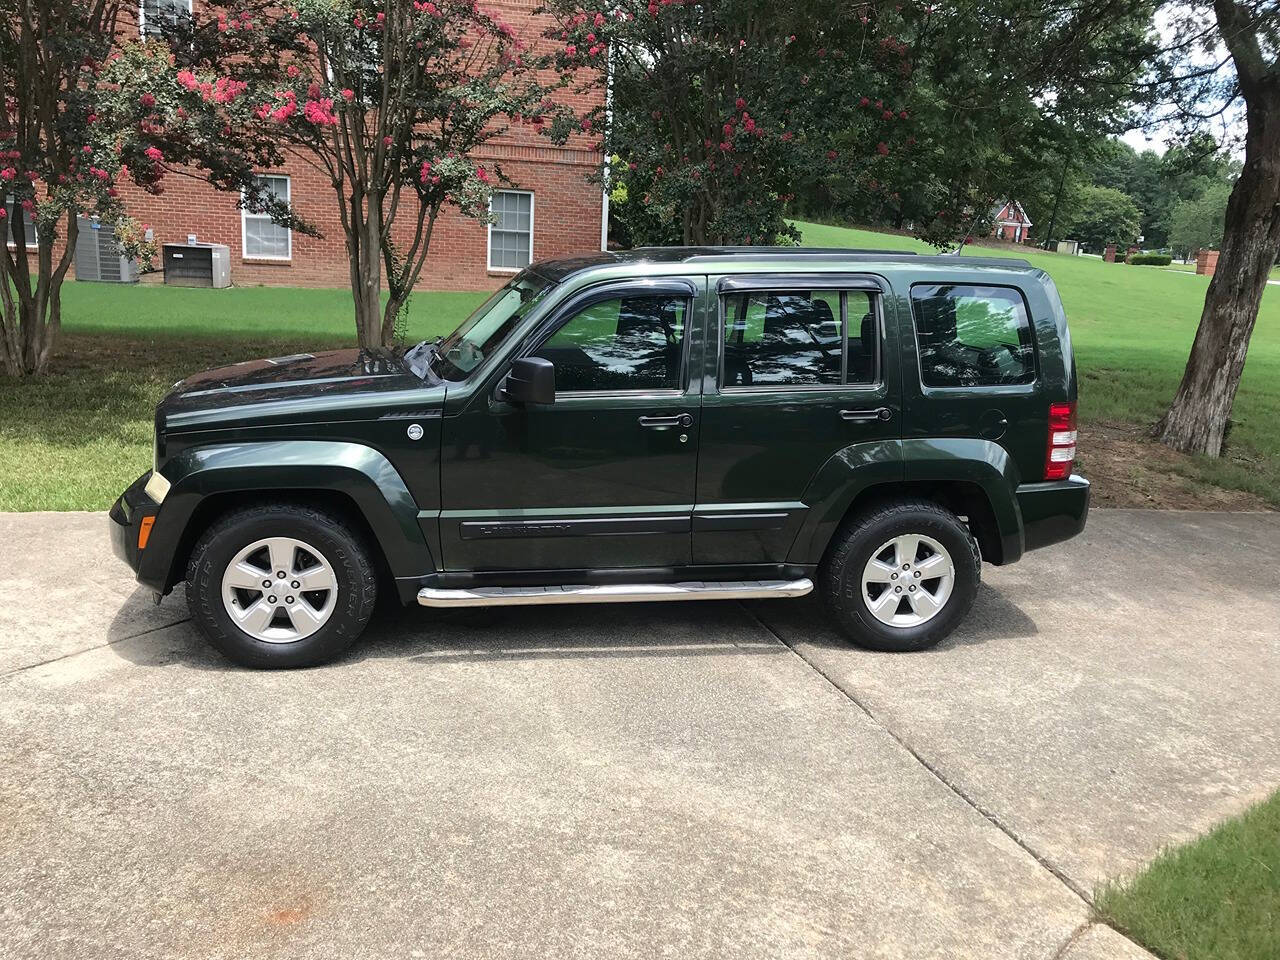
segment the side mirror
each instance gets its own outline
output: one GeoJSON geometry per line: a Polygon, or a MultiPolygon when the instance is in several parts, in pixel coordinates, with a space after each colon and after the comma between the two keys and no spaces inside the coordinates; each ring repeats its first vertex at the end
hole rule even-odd
{"type": "Polygon", "coordinates": [[[509,402],[551,404],[555,399],[555,368],[551,361],[540,357],[526,357],[515,360],[502,383],[502,397],[509,402]]]}

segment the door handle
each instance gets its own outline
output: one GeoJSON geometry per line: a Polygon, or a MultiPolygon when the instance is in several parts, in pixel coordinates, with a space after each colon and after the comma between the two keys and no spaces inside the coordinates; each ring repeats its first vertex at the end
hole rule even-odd
{"type": "Polygon", "coordinates": [[[678,427],[686,428],[691,426],[693,422],[692,416],[686,412],[678,415],[662,416],[640,416],[637,421],[642,427],[660,430],[672,429],[678,427]]]}
{"type": "Polygon", "coordinates": [[[843,420],[859,422],[882,421],[889,421],[892,416],[892,410],[886,406],[870,410],[842,409],[839,414],[843,420]]]}

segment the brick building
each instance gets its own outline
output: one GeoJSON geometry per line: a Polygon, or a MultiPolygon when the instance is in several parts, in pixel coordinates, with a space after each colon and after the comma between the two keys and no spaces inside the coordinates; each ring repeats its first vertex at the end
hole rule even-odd
{"type": "MultiPolygon", "coordinates": [[[[451,207],[443,209],[437,222],[419,285],[423,289],[491,289],[530,261],[601,249],[607,213],[600,187],[587,181],[600,159],[593,142],[578,136],[558,147],[530,126],[514,124],[473,156],[491,170],[496,164],[513,184],[494,191],[493,210],[499,222],[493,225],[464,217],[451,207]]],[[[285,194],[302,216],[317,225],[323,237],[310,237],[292,232],[238,209],[235,196],[219,192],[200,181],[184,176],[166,176],[163,194],[153,197],[127,183],[120,185],[131,215],[151,228],[158,243],[184,243],[194,234],[199,242],[225,244],[231,251],[231,280],[236,285],[348,286],[348,264],[335,193],[327,179],[301,156],[276,169],[261,171],[275,190],[285,194]]],[[[514,27],[521,39],[537,41],[544,28],[544,19],[534,14],[538,0],[488,0],[486,5],[514,27]]],[[[148,17],[185,12],[207,0],[142,0],[139,28],[145,33],[148,17]]],[[[592,105],[571,94],[580,108],[592,105]]]]}

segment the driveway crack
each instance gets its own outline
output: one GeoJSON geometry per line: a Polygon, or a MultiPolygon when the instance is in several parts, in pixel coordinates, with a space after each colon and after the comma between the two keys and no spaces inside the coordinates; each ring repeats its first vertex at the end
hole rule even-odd
{"type": "Polygon", "coordinates": [[[0,674],[0,680],[8,678],[29,670],[55,663],[116,644],[141,637],[191,621],[189,616],[176,621],[160,625],[109,640],[105,642],[65,653],[61,655],[33,663],[17,667],[0,674]]]}
{"type": "Polygon", "coordinates": [[[1080,899],[1092,910],[1093,905],[1089,894],[1048,859],[1037,851],[1014,830],[927,759],[900,735],[872,712],[859,698],[749,609],[740,604],[750,617],[846,698],[876,725],[894,740],[937,780],[955,795],[1003,833],[1080,899]]]}

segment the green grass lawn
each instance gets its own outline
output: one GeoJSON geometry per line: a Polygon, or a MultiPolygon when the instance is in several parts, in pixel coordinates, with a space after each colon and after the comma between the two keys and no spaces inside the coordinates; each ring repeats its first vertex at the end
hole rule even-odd
{"type": "Polygon", "coordinates": [[[1280,791],[1235,819],[1231,819],[1188,845],[1165,852],[1133,880],[1103,886],[1096,895],[1096,908],[1101,917],[1158,955],[1169,960],[1274,960],[1280,956],[1280,791]]]}
{"type": "MultiPolygon", "coordinates": [[[[0,510],[39,510],[103,509],[150,464],[153,407],[174,382],[195,371],[257,357],[354,345],[354,324],[348,291],[277,288],[191,289],[80,283],[67,283],[64,295],[64,330],[50,376],[22,383],[0,379],[0,510]]],[[[419,339],[449,332],[485,297],[483,293],[421,293],[412,299],[408,336],[419,339]]]]}
{"type": "MultiPolygon", "coordinates": [[[[1208,278],[1178,273],[1162,268],[1103,263],[1097,259],[1054,254],[1031,249],[984,245],[965,248],[969,254],[1020,257],[1047,271],[1055,281],[1068,314],[1080,377],[1080,417],[1086,429],[1090,420],[1149,425],[1165,411],[1179,383],[1201,313],[1208,278]]],[[[1192,479],[1252,492],[1280,506],[1280,287],[1267,288],[1235,406],[1227,458],[1189,458],[1182,467],[1192,479]]],[[[934,253],[933,249],[909,237],[797,221],[806,245],[864,247],[934,253]]]]}

